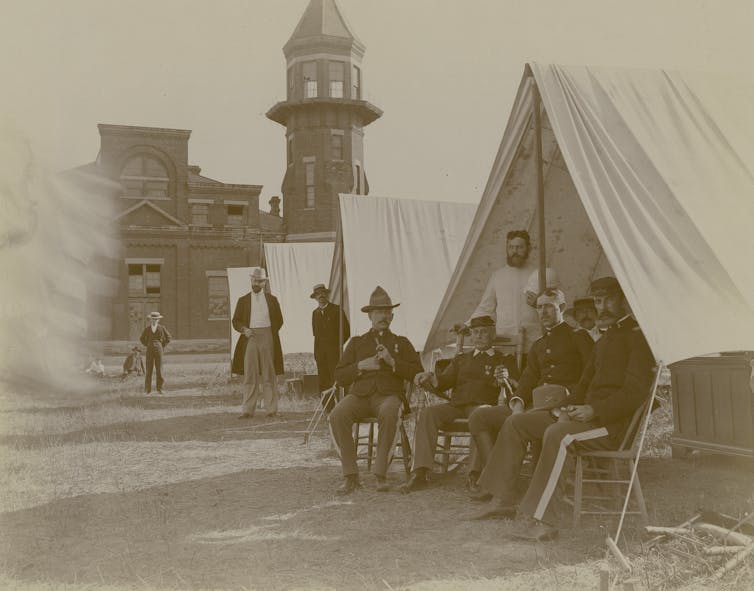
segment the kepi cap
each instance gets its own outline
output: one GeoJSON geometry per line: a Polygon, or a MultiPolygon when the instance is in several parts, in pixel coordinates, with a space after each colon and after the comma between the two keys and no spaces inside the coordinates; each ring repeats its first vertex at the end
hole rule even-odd
{"type": "Polygon", "coordinates": [[[592,296],[603,296],[622,295],[623,291],[619,283],[615,277],[607,276],[595,280],[590,284],[589,294],[592,296]]]}

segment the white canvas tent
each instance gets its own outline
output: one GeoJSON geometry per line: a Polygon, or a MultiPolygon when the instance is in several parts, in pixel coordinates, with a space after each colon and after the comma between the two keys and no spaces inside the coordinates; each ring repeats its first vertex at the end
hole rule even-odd
{"type": "Polygon", "coordinates": [[[318,283],[328,282],[333,254],[333,242],[323,242],[321,243],[268,243],[263,246],[271,291],[279,300],[284,319],[284,324],[280,332],[281,344],[284,354],[307,352],[313,352],[312,311],[317,305],[310,297],[312,287],[318,283]]]}
{"type": "Polygon", "coordinates": [[[407,337],[418,350],[422,349],[434,315],[456,262],[474,214],[475,205],[429,201],[340,194],[340,224],[337,232],[330,283],[334,302],[342,301],[351,325],[351,334],[361,334],[370,329],[369,317],[359,310],[367,304],[371,293],[380,284],[400,307],[396,308],[391,330],[407,337]],[[340,281],[344,272],[345,282],[340,281]]]}
{"type": "MultiPolygon", "coordinates": [[[[311,312],[315,305],[309,297],[313,285],[327,281],[329,275],[333,253],[333,242],[323,243],[272,243],[264,245],[265,258],[269,282],[269,290],[279,301],[284,322],[280,332],[281,346],[284,354],[313,351],[313,339],[311,327],[311,312]]],[[[231,361],[240,334],[231,327],[232,315],[238,299],[250,290],[250,272],[257,267],[237,267],[227,269],[230,309],[229,327],[231,342],[230,357],[231,361]]]]}
{"type": "Polygon", "coordinates": [[[620,282],[656,357],[666,364],[697,355],[721,351],[751,349],[754,336],[754,79],[744,74],[729,77],[650,70],[625,70],[533,64],[526,68],[494,165],[463,249],[428,336],[425,352],[447,344],[452,323],[465,319],[478,302],[490,272],[504,263],[505,235],[509,229],[528,228],[536,246],[541,244],[537,221],[538,169],[543,171],[546,261],[557,270],[569,299],[585,293],[591,278],[613,273],[620,282]],[[541,168],[536,155],[535,105],[541,105],[541,168]]]}

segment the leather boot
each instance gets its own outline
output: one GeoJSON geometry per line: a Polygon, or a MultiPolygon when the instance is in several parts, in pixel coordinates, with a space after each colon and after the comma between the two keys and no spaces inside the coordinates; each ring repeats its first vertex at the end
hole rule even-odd
{"type": "Polygon", "coordinates": [[[405,494],[427,488],[430,485],[427,477],[427,469],[419,468],[412,473],[409,479],[405,484],[401,486],[401,492],[405,494]]]}
{"type": "Polygon", "coordinates": [[[344,482],[336,491],[337,495],[348,495],[361,488],[361,486],[358,475],[346,475],[344,482]]]}

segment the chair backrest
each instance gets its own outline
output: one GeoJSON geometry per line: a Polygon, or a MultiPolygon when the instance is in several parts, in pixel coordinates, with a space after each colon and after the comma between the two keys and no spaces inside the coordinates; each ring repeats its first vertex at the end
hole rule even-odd
{"type": "Polygon", "coordinates": [[[650,397],[647,397],[635,411],[629,424],[618,450],[621,451],[634,448],[635,445],[638,445],[637,435],[641,429],[644,421],[643,420],[650,411],[649,406],[650,397]]]}

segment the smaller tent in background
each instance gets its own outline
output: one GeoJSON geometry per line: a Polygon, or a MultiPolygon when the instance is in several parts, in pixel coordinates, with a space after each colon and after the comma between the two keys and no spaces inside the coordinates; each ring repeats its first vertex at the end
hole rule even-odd
{"type": "MultiPolygon", "coordinates": [[[[329,275],[333,253],[333,242],[321,243],[270,243],[264,245],[264,250],[270,291],[279,300],[284,322],[280,332],[281,345],[284,354],[307,352],[313,351],[313,340],[311,324],[311,313],[316,304],[309,297],[313,284],[326,282],[329,275]]],[[[250,274],[255,267],[227,268],[229,288],[230,314],[229,325],[231,340],[231,360],[239,335],[232,327],[232,315],[239,298],[250,291],[250,274]]]]}
{"type": "Polygon", "coordinates": [[[370,329],[369,317],[360,311],[377,285],[383,286],[395,303],[399,303],[391,329],[396,333],[406,336],[420,352],[423,348],[431,323],[466,237],[477,205],[369,196],[348,195],[340,194],[340,224],[337,233],[330,282],[333,302],[339,303],[343,299],[353,334],[362,334],[370,329]]]}
{"type": "Polygon", "coordinates": [[[284,354],[292,353],[313,352],[312,311],[317,305],[310,295],[315,284],[328,282],[333,254],[333,242],[322,242],[320,243],[268,243],[264,245],[265,258],[271,291],[279,300],[284,319],[284,324],[280,332],[281,344],[284,354]]]}

